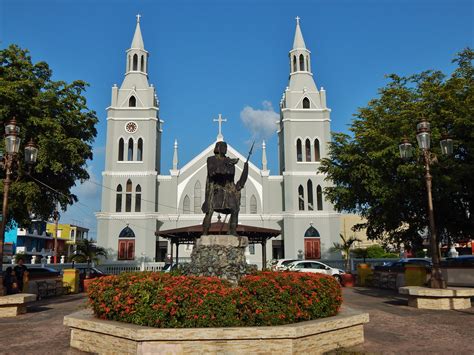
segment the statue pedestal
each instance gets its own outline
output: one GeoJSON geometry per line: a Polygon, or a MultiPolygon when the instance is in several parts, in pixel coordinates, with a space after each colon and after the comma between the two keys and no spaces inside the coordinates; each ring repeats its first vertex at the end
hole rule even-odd
{"type": "Polygon", "coordinates": [[[197,241],[194,249],[191,255],[191,262],[187,273],[190,275],[201,276],[216,276],[229,281],[236,285],[239,279],[247,273],[247,266],[245,255],[245,250],[248,245],[248,238],[230,235],[203,235],[197,241]]]}

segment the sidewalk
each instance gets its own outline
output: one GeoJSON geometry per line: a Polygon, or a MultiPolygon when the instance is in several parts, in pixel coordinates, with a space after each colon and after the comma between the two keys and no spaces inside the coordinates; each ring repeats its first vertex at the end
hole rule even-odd
{"type": "Polygon", "coordinates": [[[27,313],[18,317],[10,318],[0,318],[0,354],[13,354],[17,355],[30,354],[60,354],[77,355],[86,353],[73,349],[69,347],[69,329],[62,325],[64,316],[74,312],[86,306],[86,296],[84,293],[51,298],[48,298],[34,302],[27,307],[27,313]]]}
{"type": "Polygon", "coordinates": [[[472,341],[474,334],[474,307],[466,310],[447,311],[420,310],[407,306],[407,299],[393,290],[386,290],[370,288],[356,287],[352,288],[343,288],[343,294],[344,304],[352,308],[368,312],[370,316],[370,322],[364,326],[365,334],[365,340],[364,344],[345,350],[358,353],[409,354],[474,354],[474,347],[472,341]]]}

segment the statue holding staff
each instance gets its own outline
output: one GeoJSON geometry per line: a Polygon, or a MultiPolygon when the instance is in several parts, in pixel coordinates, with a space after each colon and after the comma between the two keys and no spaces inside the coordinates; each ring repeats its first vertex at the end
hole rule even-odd
{"type": "Polygon", "coordinates": [[[234,182],[235,172],[235,167],[239,159],[233,159],[226,156],[227,150],[227,143],[220,141],[216,143],[214,150],[214,156],[207,158],[207,176],[205,196],[205,200],[202,206],[202,210],[205,214],[203,222],[203,235],[208,235],[212,217],[214,211],[228,215],[230,214],[229,227],[228,235],[236,235],[236,231],[240,206],[241,191],[245,184],[248,177],[248,162],[253,149],[253,144],[250,151],[241,176],[237,183],[234,182]]]}

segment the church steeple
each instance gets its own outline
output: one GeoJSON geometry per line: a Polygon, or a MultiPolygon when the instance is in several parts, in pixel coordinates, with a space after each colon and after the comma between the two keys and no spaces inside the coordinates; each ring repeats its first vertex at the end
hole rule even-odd
{"type": "Polygon", "coordinates": [[[307,73],[311,73],[310,52],[306,47],[303,37],[300,25],[300,18],[296,16],[296,28],[292,50],[289,52],[291,73],[298,73],[302,72],[307,73]]]}
{"type": "Polygon", "coordinates": [[[297,21],[295,34],[293,46],[293,49],[306,49],[305,43],[303,37],[300,26],[299,22],[300,18],[298,17],[296,17],[296,21],[297,21]]]}
{"type": "Polygon", "coordinates": [[[140,25],[140,19],[141,15],[137,14],[136,17],[137,17],[137,21],[135,33],[132,41],[131,48],[134,49],[140,49],[144,50],[144,44],[141,32],[140,25]]]}
{"type": "Polygon", "coordinates": [[[142,74],[147,75],[148,59],[148,53],[145,49],[140,26],[140,19],[141,15],[137,14],[137,20],[136,27],[133,39],[131,45],[130,49],[127,50],[127,67],[126,74],[134,73],[138,73],[142,74]]]}

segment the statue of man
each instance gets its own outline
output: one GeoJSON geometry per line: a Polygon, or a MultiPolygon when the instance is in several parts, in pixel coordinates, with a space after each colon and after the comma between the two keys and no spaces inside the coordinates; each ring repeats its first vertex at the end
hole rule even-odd
{"type": "Polygon", "coordinates": [[[227,144],[222,141],[216,143],[214,150],[215,155],[207,159],[207,176],[205,196],[205,200],[202,206],[202,210],[205,214],[203,222],[203,235],[208,235],[212,217],[214,211],[225,214],[230,214],[229,229],[228,234],[235,235],[240,207],[241,190],[244,186],[248,176],[248,160],[245,162],[242,174],[238,182],[234,183],[235,167],[239,159],[232,159],[226,156],[227,150],[227,144]]]}

